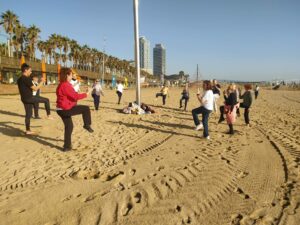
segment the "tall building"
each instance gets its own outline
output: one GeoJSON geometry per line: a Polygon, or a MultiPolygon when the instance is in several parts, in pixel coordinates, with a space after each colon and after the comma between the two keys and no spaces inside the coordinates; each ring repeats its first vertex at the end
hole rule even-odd
{"type": "Polygon", "coordinates": [[[149,73],[152,73],[150,65],[150,44],[149,40],[148,40],[144,37],[140,37],[139,41],[140,45],[139,44],[140,52],[140,65],[141,69],[142,69],[149,73]]]}
{"type": "Polygon", "coordinates": [[[153,49],[153,74],[157,76],[160,76],[161,82],[162,83],[164,83],[164,75],[166,75],[166,50],[163,46],[162,44],[156,44],[154,48],[153,49]]]}

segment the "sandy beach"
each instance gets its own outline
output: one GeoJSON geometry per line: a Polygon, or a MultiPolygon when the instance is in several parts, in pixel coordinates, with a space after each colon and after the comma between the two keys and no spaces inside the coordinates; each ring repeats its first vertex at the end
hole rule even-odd
{"type": "MultiPolygon", "coordinates": [[[[41,95],[50,98],[54,120],[31,120],[32,130],[37,131],[38,136],[24,136],[24,117],[25,113],[19,95],[0,95],[0,225],[107,225],[111,224],[130,225],[179,225],[184,224],[207,225],[241,224],[286,225],[300,225],[300,91],[261,90],[258,99],[254,101],[250,114],[251,127],[246,127],[243,118],[243,109],[234,127],[237,132],[232,136],[226,134],[228,128],[226,124],[217,124],[219,114],[212,114],[209,120],[210,140],[202,139],[202,131],[195,131],[191,110],[200,105],[195,97],[196,89],[190,90],[191,97],[187,113],[179,108],[181,88],[172,88],[166,105],[162,107],[161,98],[156,100],[154,96],[160,89],[142,89],[142,101],[152,106],[158,113],[149,115],[126,115],[118,111],[135,99],[135,89],[125,90],[121,105],[118,105],[115,91],[105,89],[105,96],[101,98],[100,110],[95,112],[91,96],[80,103],[89,105],[92,110],[92,126],[95,132],[91,134],[84,130],[81,116],[73,116],[74,128],[72,141],[74,150],[65,153],[60,150],[63,144],[63,123],[55,111],[55,93],[41,95]]],[[[40,105],[40,116],[46,117],[44,106],[40,105]]]]}

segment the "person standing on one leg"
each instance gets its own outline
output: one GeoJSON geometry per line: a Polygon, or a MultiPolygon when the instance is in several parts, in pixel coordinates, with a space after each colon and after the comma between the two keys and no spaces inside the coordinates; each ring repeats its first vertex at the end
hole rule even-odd
{"type": "Polygon", "coordinates": [[[65,129],[64,136],[64,146],[63,150],[68,151],[72,149],[71,138],[73,127],[72,116],[77,115],[82,115],[83,120],[84,124],[83,128],[91,133],[94,131],[91,127],[91,115],[89,107],[85,105],[77,105],[77,101],[81,99],[86,98],[92,91],[88,89],[86,93],[77,93],[70,82],[72,78],[72,70],[68,68],[62,68],[61,70],[60,83],[57,88],[56,92],[57,98],[57,113],[63,121],[65,129]]]}
{"type": "Polygon", "coordinates": [[[196,127],[195,130],[199,130],[203,128],[204,128],[203,133],[203,137],[207,139],[210,139],[208,127],[208,122],[209,116],[213,109],[214,99],[214,95],[213,95],[211,82],[209,80],[205,80],[204,82],[203,80],[203,88],[204,92],[202,96],[198,93],[197,92],[197,97],[201,105],[199,108],[196,108],[192,110],[192,114],[194,122],[196,127]],[[198,114],[202,114],[202,123],[200,123],[198,116],[198,114]]]}
{"type": "Polygon", "coordinates": [[[45,107],[47,112],[47,118],[49,119],[53,119],[50,115],[50,106],[49,102],[46,102],[38,98],[33,97],[33,91],[37,91],[42,87],[45,80],[46,79],[42,78],[40,83],[37,86],[33,85],[32,80],[30,77],[32,71],[31,67],[28,64],[24,63],[21,66],[22,75],[17,81],[19,92],[21,96],[21,101],[23,102],[25,110],[25,118],[26,134],[30,135],[35,133],[30,130],[30,119],[32,116],[32,109],[35,103],[45,103],[45,107]]]}
{"type": "Polygon", "coordinates": [[[123,84],[119,81],[118,80],[117,87],[116,86],[117,90],[116,92],[118,96],[118,104],[120,104],[123,93],[124,88],[123,84]]]}
{"type": "Polygon", "coordinates": [[[251,91],[252,87],[251,84],[246,84],[244,85],[245,91],[241,96],[241,91],[239,92],[240,94],[239,98],[242,99],[243,99],[243,101],[240,105],[240,107],[245,109],[244,112],[244,119],[247,126],[251,125],[250,124],[249,115],[250,108],[252,103],[252,96],[251,91]]]}
{"type": "Polygon", "coordinates": [[[98,111],[100,102],[100,95],[104,96],[104,93],[103,93],[101,85],[99,79],[97,79],[93,85],[92,88],[92,96],[94,100],[94,106],[96,111],[98,111]]]}
{"type": "Polygon", "coordinates": [[[183,90],[181,94],[182,96],[180,100],[180,107],[178,108],[182,108],[182,101],[185,100],[185,104],[184,111],[188,110],[187,109],[187,104],[189,99],[189,95],[188,84],[186,84],[184,89],[183,90]]]}
{"type": "Polygon", "coordinates": [[[159,91],[161,92],[156,94],[156,98],[159,98],[157,97],[162,96],[162,102],[164,106],[166,103],[166,99],[168,95],[169,97],[169,93],[168,88],[166,85],[163,85],[162,89],[159,91]]]}

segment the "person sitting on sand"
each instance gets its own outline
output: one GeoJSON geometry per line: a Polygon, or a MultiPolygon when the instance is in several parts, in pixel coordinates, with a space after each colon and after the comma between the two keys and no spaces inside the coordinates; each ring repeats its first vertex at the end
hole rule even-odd
{"type": "Polygon", "coordinates": [[[159,93],[156,94],[156,98],[159,98],[157,97],[162,96],[162,101],[164,106],[166,103],[166,97],[169,96],[169,91],[167,86],[165,85],[163,85],[162,88],[159,93]]]}
{"type": "Polygon", "coordinates": [[[32,109],[34,105],[35,104],[39,103],[43,103],[45,104],[45,108],[47,112],[47,118],[49,119],[53,119],[50,115],[50,104],[48,99],[43,98],[39,98],[33,97],[33,91],[37,91],[42,87],[45,80],[46,79],[42,78],[40,83],[36,86],[32,83],[32,79],[30,77],[32,71],[31,67],[28,64],[24,63],[21,66],[22,75],[17,81],[19,92],[21,96],[21,100],[24,105],[25,111],[25,118],[26,134],[29,135],[35,134],[35,132],[31,131],[30,126],[30,119],[32,116],[32,109]]]}
{"type": "Polygon", "coordinates": [[[211,82],[209,80],[205,80],[204,82],[203,80],[203,88],[204,92],[201,96],[199,92],[197,93],[197,97],[201,104],[201,106],[192,110],[192,114],[194,122],[196,127],[195,130],[199,130],[203,128],[204,127],[203,133],[203,137],[207,139],[210,139],[208,128],[208,122],[209,116],[213,109],[214,96],[213,95],[211,82]],[[198,118],[198,114],[202,114],[202,123],[200,123],[198,118]]]}
{"type": "Polygon", "coordinates": [[[184,111],[186,111],[188,100],[189,102],[189,96],[188,83],[187,83],[184,88],[181,94],[182,96],[180,100],[180,107],[178,108],[182,108],[182,101],[185,100],[185,104],[184,111]]]}
{"type": "Polygon", "coordinates": [[[251,84],[246,84],[244,85],[245,91],[242,95],[241,92],[242,91],[239,91],[240,95],[239,96],[240,99],[243,99],[243,101],[244,102],[240,103],[240,108],[244,108],[244,119],[247,126],[249,126],[250,122],[249,117],[249,113],[252,102],[252,96],[251,91],[252,87],[251,84]]]}
{"type": "Polygon", "coordinates": [[[89,107],[84,105],[77,105],[77,101],[85,98],[91,93],[91,89],[87,89],[86,93],[77,93],[72,86],[70,82],[72,78],[72,70],[68,68],[62,68],[61,71],[60,83],[57,88],[56,92],[57,98],[57,114],[62,118],[64,125],[65,129],[64,138],[64,144],[63,151],[68,151],[72,149],[71,141],[71,137],[73,128],[72,116],[81,114],[83,118],[84,126],[82,127],[91,133],[94,131],[91,127],[91,115],[89,107]]]}

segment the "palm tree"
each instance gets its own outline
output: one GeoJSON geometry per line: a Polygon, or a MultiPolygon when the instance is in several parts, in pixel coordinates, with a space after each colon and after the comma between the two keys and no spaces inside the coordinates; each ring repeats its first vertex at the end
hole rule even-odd
{"type": "Polygon", "coordinates": [[[39,41],[37,44],[37,46],[39,50],[42,54],[42,60],[45,59],[47,59],[47,53],[46,49],[47,51],[47,45],[46,47],[47,43],[43,41],[39,41]]]}
{"type": "Polygon", "coordinates": [[[28,54],[30,58],[33,58],[33,60],[36,60],[35,55],[36,46],[39,38],[39,33],[42,31],[39,28],[34,25],[32,25],[28,28],[27,32],[28,48],[29,51],[28,54]]]}
{"type": "Polygon", "coordinates": [[[16,55],[18,59],[18,55],[19,51],[21,51],[21,55],[23,55],[24,49],[24,44],[26,40],[26,36],[27,28],[23,25],[19,23],[14,28],[14,35],[12,39],[13,40],[12,44],[13,44],[16,51],[16,55]]]}
{"type": "Polygon", "coordinates": [[[63,38],[62,36],[62,40],[63,50],[64,54],[62,60],[64,63],[66,67],[66,63],[68,58],[67,59],[67,54],[69,50],[69,43],[70,39],[68,37],[64,36],[63,38]]]}
{"type": "Polygon", "coordinates": [[[1,18],[0,26],[2,24],[7,34],[8,32],[9,36],[10,44],[10,50],[11,48],[12,42],[12,38],[14,30],[14,28],[19,22],[18,17],[13,11],[7,10],[6,12],[2,13],[1,18]]]}

